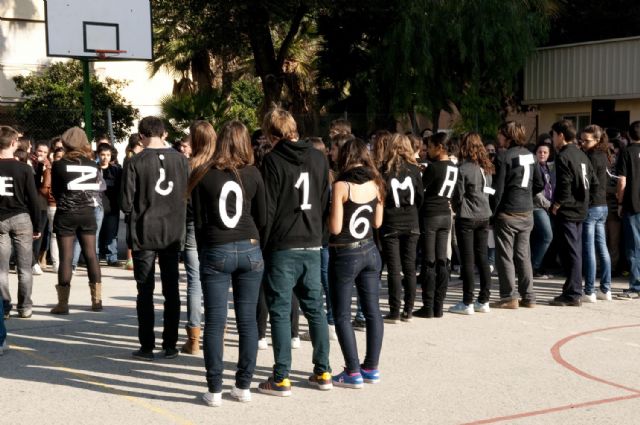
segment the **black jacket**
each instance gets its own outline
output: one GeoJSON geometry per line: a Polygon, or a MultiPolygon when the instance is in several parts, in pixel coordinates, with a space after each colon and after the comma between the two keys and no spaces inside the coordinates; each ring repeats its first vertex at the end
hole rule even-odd
{"type": "Polygon", "coordinates": [[[420,169],[415,165],[406,163],[401,166],[396,174],[388,173],[383,174],[386,182],[386,195],[384,209],[383,232],[403,232],[414,231],[419,232],[419,211],[423,202],[424,190],[421,177],[420,169]]]}
{"type": "Polygon", "coordinates": [[[30,215],[32,223],[33,229],[39,229],[40,226],[39,195],[36,190],[32,168],[26,164],[12,159],[0,159],[0,222],[19,214],[26,213],[30,215]]]}
{"type": "Polygon", "coordinates": [[[52,167],[51,182],[51,190],[54,197],[56,199],[57,211],[77,213],[81,212],[93,214],[93,209],[101,204],[101,193],[106,188],[97,164],[92,160],[85,158],[71,159],[64,158],[53,163],[52,167]]]}
{"type": "Polygon", "coordinates": [[[607,205],[606,195],[606,191],[609,180],[609,177],[607,172],[609,165],[607,154],[601,151],[591,150],[587,155],[593,168],[593,171],[598,182],[598,186],[592,194],[590,206],[603,206],[607,205]]]}
{"type": "Polygon", "coordinates": [[[556,168],[556,186],[554,194],[554,205],[560,205],[556,215],[568,221],[582,221],[586,218],[590,202],[590,194],[594,193],[598,188],[598,182],[589,159],[574,143],[570,143],[562,147],[555,160],[556,168]]]}
{"type": "Polygon", "coordinates": [[[499,152],[495,160],[496,172],[493,180],[495,213],[530,213],[533,209],[533,196],[544,189],[544,184],[535,160],[535,156],[525,147],[514,145],[506,151],[499,152]]]}
{"type": "Polygon", "coordinates": [[[294,142],[282,139],[275,146],[271,152],[264,158],[262,168],[266,194],[267,215],[264,233],[261,239],[264,248],[272,250],[321,247],[323,223],[327,216],[329,200],[328,163],[326,157],[308,141],[294,142]]]}

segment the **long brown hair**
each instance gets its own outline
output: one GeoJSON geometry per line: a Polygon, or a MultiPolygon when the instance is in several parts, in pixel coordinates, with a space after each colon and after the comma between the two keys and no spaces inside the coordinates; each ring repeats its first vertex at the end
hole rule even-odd
{"type": "Polygon", "coordinates": [[[253,151],[249,134],[247,129],[240,121],[234,120],[224,125],[215,144],[215,149],[208,161],[193,169],[189,179],[187,193],[190,193],[211,168],[220,170],[233,172],[239,181],[238,169],[248,165],[253,165],[254,161],[253,151]]]}
{"type": "Polygon", "coordinates": [[[398,133],[392,135],[388,144],[388,153],[384,172],[389,174],[396,175],[400,172],[400,167],[406,163],[409,163],[417,166],[417,162],[414,153],[413,145],[409,136],[398,133]]]}
{"type": "Polygon", "coordinates": [[[214,154],[216,147],[217,135],[214,128],[209,122],[201,120],[194,121],[190,127],[190,134],[192,153],[190,164],[192,170],[195,170],[211,160],[214,154]]]}
{"type": "Polygon", "coordinates": [[[375,165],[378,169],[382,168],[387,159],[389,148],[389,146],[392,135],[389,131],[385,130],[380,130],[375,133],[375,138],[372,149],[372,158],[375,165]]]}
{"type": "Polygon", "coordinates": [[[460,156],[462,160],[466,160],[474,163],[481,167],[486,174],[494,174],[495,168],[486,151],[486,149],[479,134],[474,132],[464,133],[460,146],[460,156]]]}
{"type": "Polygon", "coordinates": [[[584,128],[580,133],[580,135],[586,133],[592,135],[597,142],[595,146],[590,150],[596,151],[600,151],[606,154],[608,160],[611,164],[612,158],[609,152],[609,145],[608,147],[609,140],[605,130],[597,125],[593,124],[584,128]]]}
{"type": "MultiPolygon", "coordinates": [[[[340,149],[338,160],[338,166],[341,174],[360,166],[367,168],[371,174],[375,183],[378,188],[379,192],[378,198],[383,202],[386,191],[385,183],[374,163],[366,143],[360,139],[356,138],[346,142],[340,149]]],[[[336,180],[340,180],[339,176],[336,180]]]]}

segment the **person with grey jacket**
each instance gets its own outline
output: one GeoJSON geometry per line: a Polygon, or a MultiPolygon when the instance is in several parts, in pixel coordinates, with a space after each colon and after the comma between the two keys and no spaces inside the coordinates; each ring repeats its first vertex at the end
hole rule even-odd
{"type": "Polygon", "coordinates": [[[489,197],[495,192],[491,186],[494,167],[486,151],[479,134],[475,133],[468,133],[463,136],[460,148],[460,158],[459,173],[451,203],[456,216],[455,226],[460,253],[461,267],[461,277],[463,281],[463,300],[450,308],[448,312],[468,315],[478,312],[486,313],[490,311],[489,304],[491,280],[491,275],[488,259],[488,244],[489,222],[492,213],[489,202],[489,197]],[[474,270],[477,265],[480,276],[480,293],[474,304],[474,270]]]}
{"type": "Polygon", "coordinates": [[[536,166],[539,171],[544,183],[544,189],[533,196],[533,207],[534,229],[531,236],[531,258],[534,278],[543,279],[547,279],[550,277],[541,270],[543,261],[546,253],[553,240],[553,234],[551,218],[548,211],[552,203],[555,186],[555,168],[553,162],[549,161],[552,150],[550,135],[544,134],[539,137],[539,141],[535,151],[537,162],[536,166]]]}

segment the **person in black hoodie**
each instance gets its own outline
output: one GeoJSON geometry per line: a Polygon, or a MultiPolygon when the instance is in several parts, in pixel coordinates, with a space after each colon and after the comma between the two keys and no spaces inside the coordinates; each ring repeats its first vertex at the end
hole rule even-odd
{"type": "Polygon", "coordinates": [[[112,163],[112,146],[107,143],[101,143],[96,150],[102,175],[106,185],[106,189],[102,195],[103,219],[100,232],[99,243],[99,253],[104,255],[108,266],[120,267],[121,263],[118,260],[118,242],[117,237],[120,218],[119,196],[121,185],[122,169],[120,165],[112,163]]]}
{"type": "MultiPolygon", "coordinates": [[[[18,147],[19,132],[8,126],[0,126],[0,269],[0,303],[3,310],[1,320],[8,318],[12,307],[9,289],[9,263],[12,245],[15,249],[16,261],[16,269],[18,277],[18,298],[17,309],[20,318],[31,318],[32,304],[31,296],[33,280],[32,273],[32,241],[40,237],[39,233],[34,233],[33,229],[39,228],[40,220],[39,202],[32,170],[30,166],[14,159],[14,153],[18,147]]],[[[0,345],[3,341],[5,336],[0,334],[0,345]]],[[[5,326],[0,326],[1,333],[5,326]]]]}
{"type": "Polygon", "coordinates": [[[383,258],[387,265],[390,313],[384,317],[385,322],[394,324],[403,321],[408,322],[412,320],[412,315],[416,293],[416,250],[418,239],[420,235],[419,214],[424,194],[420,169],[416,161],[411,140],[405,135],[397,133],[390,137],[388,155],[382,168],[387,192],[385,199],[384,216],[381,233],[383,258]],[[401,295],[404,286],[404,309],[400,313],[402,301],[401,295]]]}
{"type": "Polygon", "coordinates": [[[313,348],[314,373],[309,379],[310,384],[324,390],[332,389],[332,380],[329,362],[329,348],[328,329],[323,303],[323,291],[321,283],[321,255],[323,220],[327,217],[329,192],[328,173],[328,163],[324,155],[308,141],[298,141],[297,127],[292,115],[277,107],[266,114],[263,123],[264,134],[276,146],[264,159],[262,168],[267,200],[267,217],[262,239],[266,264],[266,296],[270,317],[275,363],[272,376],[258,386],[261,393],[279,396],[288,396],[292,393],[289,378],[291,363],[291,295],[293,290],[298,299],[309,325],[313,348]]]}
{"type": "Polygon", "coordinates": [[[56,201],[57,207],[54,219],[54,230],[58,241],[60,260],[57,289],[58,303],[50,313],[65,315],[69,313],[68,303],[72,273],[72,264],[74,253],[74,244],[77,238],[86,261],[93,311],[102,311],[101,280],[101,273],[96,251],[97,225],[94,209],[99,202],[100,192],[106,189],[97,165],[91,158],[92,154],[88,140],[84,131],[76,126],[65,132],[62,137],[65,154],[61,160],[54,162],[51,175],[52,193],[56,201]]]}
{"type": "Polygon", "coordinates": [[[580,306],[582,294],[582,223],[587,216],[590,203],[590,192],[594,194],[598,186],[598,182],[589,159],[576,144],[576,131],[572,121],[562,120],[553,124],[551,134],[557,154],[555,162],[556,166],[556,188],[554,194],[554,202],[550,211],[556,216],[555,225],[559,243],[559,251],[566,278],[561,295],[550,301],[551,306],[580,306]]]}
{"type": "Polygon", "coordinates": [[[432,161],[423,173],[422,179],[425,192],[421,215],[423,222],[424,241],[421,277],[423,306],[414,312],[414,316],[424,318],[443,317],[443,305],[449,281],[449,271],[447,263],[449,240],[452,224],[452,218],[450,202],[458,177],[458,168],[449,158],[447,143],[448,137],[446,133],[440,132],[428,138],[428,157],[432,161]]]}
{"type": "Polygon", "coordinates": [[[598,182],[598,186],[592,197],[587,216],[583,225],[583,230],[584,278],[584,295],[581,301],[593,303],[597,300],[611,300],[611,261],[606,242],[605,224],[608,216],[606,193],[609,181],[608,170],[610,166],[609,154],[609,142],[606,132],[600,127],[596,125],[589,125],[581,131],[579,140],[582,148],[589,158],[598,182]],[[600,269],[600,286],[599,291],[595,292],[596,264],[596,253],[599,259],[600,269]]]}
{"type": "Polygon", "coordinates": [[[496,173],[493,185],[495,190],[494,201],[494,226],[496,249],[496,264],[498,271],[500,290],[500,300],[489,304],[494,308],[516,309],[520,306],[530,308],[535,306],[536,300],[533,288],[533,274],[531,261],[530,236],[534,223],[532,214],[533,208],[533,195],[541,191],[544,186],[533,154],[525,147],[527,142],[525,128],[519,123],[511,121],[505,123],[499,128],[498,137],[499,146],[509,147],[505,150],[500,150],[495,161],[496,173]],[[518,280],[518,286],[516,291],[516,273],[518,280]],[[521,297],[518,301],[518,291],[521,297]]]}
{"type": "Polygon", "coordinates": [[[136,303],[140,349],[132,353],[135,358],[149,361],[154,359],[153,350],[155,346],[154,320],[155,259],[159,258],[164,306],[164,326],[162,347],[165,358],[175,358],[178,354],[176,347],[180,317],[179,278],[179,254],[184,243],[186,216],[186,200],[185,195],[189,170],[187,159],[174,149],[166,147],[163,138],[165,134],[164,124],[160,118],[150,116],[142,119],[139,124],[140,140],[144,146],[144,150],[127,161],[122,178],[122,195],[120,205],[126,216],[127,228],[127,243],[133,252],[134,274],[138,292],[136,303]]]}

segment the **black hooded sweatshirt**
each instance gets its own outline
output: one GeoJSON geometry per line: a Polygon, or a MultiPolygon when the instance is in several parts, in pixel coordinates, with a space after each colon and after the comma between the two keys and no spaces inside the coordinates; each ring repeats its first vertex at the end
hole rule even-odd
{"type": "Polygon", "coordinates": [[[561,148],[556,157],[555,163],[556,169],[556,187],[554,193],[554,201],[559,207],[556,215],[567,221],[580,222],[586,218],[590,202],[590,198],[598,189],[599,184],[591,163],[588,157],[577,147],[575,143],[569,143],[561,148]]]}
{"type": "Polygon", "coordinates": [[[328,163],[324,154],[318,150],[308,141],[293,142],[288,140],[281,140],[263,160],[262,169],[266,194],[267,216],[262,242],[265,250],[276,250],[321,247],[323,223],[327,216],[329,201],[328,163]]]}

